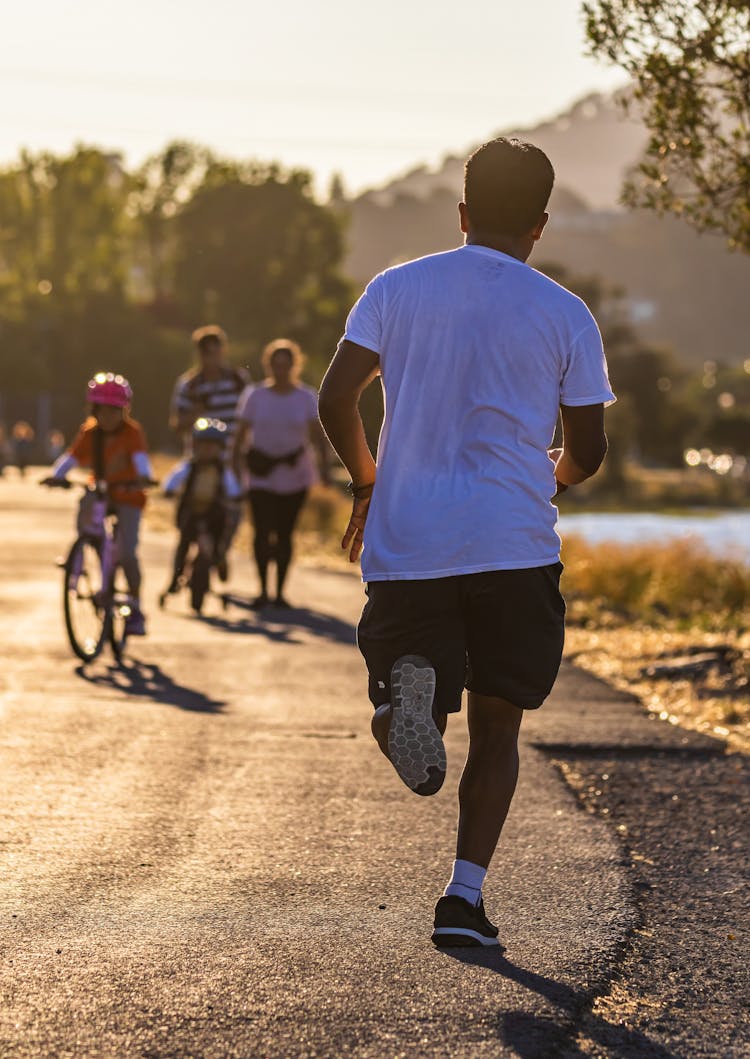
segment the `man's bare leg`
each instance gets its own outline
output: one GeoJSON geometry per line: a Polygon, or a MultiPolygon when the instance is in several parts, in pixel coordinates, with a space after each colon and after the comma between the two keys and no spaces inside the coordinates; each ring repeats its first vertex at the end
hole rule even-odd
{"type": "Polygon", "coordinates": [[[523,711],[505,700],[469,692],[468,700],[469,751],[459,786],[459,813],[457,851],[450,880],[436,907],[432,942],[442,948],[471,945],[498,946],[498,929],[486,918],[482,897],[482,888],[486,871],[496,847],[515,789],[518,772],[517,738],[523,711]]]}
{"type": "Polygon", "coordinates": [[[457,858],[487,868],[497,845],[515,790],[518,773],[518,736],[523,710],[500,698],[468,693],[469,750],[459,787],[459,812],[457,858]]]}

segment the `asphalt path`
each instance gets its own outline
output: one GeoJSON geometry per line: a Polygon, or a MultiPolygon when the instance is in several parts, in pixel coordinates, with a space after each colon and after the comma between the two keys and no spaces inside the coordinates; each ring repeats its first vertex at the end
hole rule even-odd
{"type": "Polygon", "coordinates": [[[257,615],[243,604],[255,589],[249,562],[233,561],[233,604],[226,611],[213,599],[200,621],[177,598],[161,613],[153,602],[164,582],[172,542],[167,534],[144,533],[148,638],[133,642],[122,668],[106,656],[84,669],[73,659],[63,633],[60,576],[53,563],[72,536],[74,495],[48,492],[9,476],[0,481],[0,690],[0,942],[0,1055],[4,1057],[494,1056],[611,1055],[746,1055],[732,1035],[714,1053],[693,1047],[707,1041],[705,1025],[676,1010],[658,1026],[618,1011],[617,994],[647,916],[634,861],[608,814],[585,804],[587,785],[575,762],[637,753],[717,756],[723,748],[646,718],[633,703],[567,666],[552,700],[524,724],[520,786],[485,891],[488,914],[501,926],[502,952],[437,951],[429,943],[433,906],[446,883],[454,853],[456,788],[466,744],[462,719],[452,719],[446,739],[450,774],[436,797],[419,800],[402,786],[369,737],[370,708],[354,631],[363,593],[355,576],[297,565],[289,582],[295,610],[257,615]]]}

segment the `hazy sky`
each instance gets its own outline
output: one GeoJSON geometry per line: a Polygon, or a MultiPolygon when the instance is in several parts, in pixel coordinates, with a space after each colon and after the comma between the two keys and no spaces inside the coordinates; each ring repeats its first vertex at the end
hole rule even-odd
{"type": "Polygon", "coordinates": [[[135,163],[173,138],[191,138],[227,154],[277,160],[315,170],[320,188],[326,186],[332,172],[340,171],[350,192],[377,184],[420,162],[436,163],[444,153],[459,152],[501,130],[551,117],[585,92],[610,88],[622,82],[622,74],[585,57],[579,0],[383,0],[367,5],[347,0],[279,0],[265,5],[252,0],[44,0],[23,4],[16,1],[4,12],[0,90],[0,163],[12,160],[22,146],[66,150],[79,140],[122,151],[135,163]]]}

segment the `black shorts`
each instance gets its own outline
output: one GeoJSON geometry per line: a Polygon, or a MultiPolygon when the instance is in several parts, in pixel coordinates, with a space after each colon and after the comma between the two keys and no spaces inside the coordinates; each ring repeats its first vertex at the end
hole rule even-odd
{"type": "Polygon", "coordinates": [[[366,661],[369,675],[369,697],[376,707],[390,700],[390,672],[395,661],[404,654],[419,654],[428,659],[436,671],[435,713],[459,712],[464,687],[481,695],[500,697],[523,709],[539,708],[552,689],[562,659],[565,607],[559,588],[562,563],[547,566],[514,570],[501,570],[425,580],[378,581],[367,584],[367,599],[358,628],[358,646],[366,661]]]}

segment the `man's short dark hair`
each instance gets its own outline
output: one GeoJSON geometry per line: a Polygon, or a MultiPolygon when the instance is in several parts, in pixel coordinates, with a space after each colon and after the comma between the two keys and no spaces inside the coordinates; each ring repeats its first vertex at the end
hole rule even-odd
{"type": "Polygon", "coordinates": [[[464,198],[472,228],[478,232],[512,236],[526,235],[538,224],[545,210],[554,183],[554,169],[543,151],[533,145],[514,138],[499,137],[482,145],[468,159],[465,165],[464,198]]]}
{"type": "Polygon", "coordinates": [[[192,333],[192,340],[200,352],[204,351],[217,344],[223,347],[227,345],[227,336],[224,330],[217,325],[208,325],[199,328],[192,333]]]}

